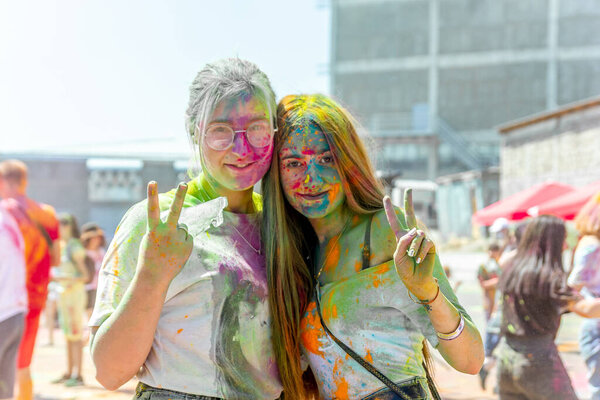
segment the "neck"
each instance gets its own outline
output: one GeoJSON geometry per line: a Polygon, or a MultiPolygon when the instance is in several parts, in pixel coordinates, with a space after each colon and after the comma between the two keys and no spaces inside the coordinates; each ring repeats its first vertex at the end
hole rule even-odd
{"type": "Polygon", "coordinates": [[[337,208],[335,211],[321,218],[308,218],[317,235],[320,244],[326,243],[333,237],[341,233],[350,217],[350,214],[344,205],[337,208]]]}
{"type": "Polygon", "coordinates": [[[241,191],[230,190],[221,186],[214,182],[204,173],[200,179],[200,184],[203,189],[205,189],[211,198],[222,197],[227,197],[228,206],[224,209],[231,212],[247,214],[256,212],[252,198],[253,188],[251,188],[241,191]]]}

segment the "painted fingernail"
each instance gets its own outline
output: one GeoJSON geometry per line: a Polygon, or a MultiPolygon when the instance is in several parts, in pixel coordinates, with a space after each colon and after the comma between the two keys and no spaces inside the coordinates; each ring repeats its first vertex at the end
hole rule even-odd
{"type": "Polygon", "coordinates": [[[415,253],[414,249],[409,249],[408,254],[409,257],[413,257],[415,253]]]}
{"type": "Polygon", "coordinates": [[[419,264],[420,264],[421,260],[420,256],[419,258],[416,259],[416,263],[419,264]]]}

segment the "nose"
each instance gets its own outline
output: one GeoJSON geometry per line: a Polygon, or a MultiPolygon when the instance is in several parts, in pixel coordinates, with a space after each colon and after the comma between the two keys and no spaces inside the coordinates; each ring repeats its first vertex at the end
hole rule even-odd
{"type": "Polygon", "coordinates": [[[320,174],[318,169],[314,162],[310,162],[308,166],[307,165],[306,177],[303,184],[307,185],[312,183],[313,187],[315,185],[321,184],[324,182],[323,181],[320,174]]]}
{"type": "Polygon", "coordinates": [[[246,137],[245,132],[236,132],[234,138],[233,143],[232,152],[240,157],[243,157],[250,153],[251,147],[246,137]]]}

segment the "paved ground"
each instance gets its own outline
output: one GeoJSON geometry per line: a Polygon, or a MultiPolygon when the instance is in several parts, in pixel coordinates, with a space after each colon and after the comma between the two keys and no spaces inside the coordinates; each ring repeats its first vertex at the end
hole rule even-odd
{"type": "MultiPolygon", "coordinates": [[[[62,385],[49,383],[54,379],[61,375],[64,370],[65,349],[60,332],[56,331],[57,343],[51,347],[44,345],[47,341],[47,331],[41,327],[32,368],[35,381],[36,400],[83,399],[132,399],[136,383],[133,379],[116,392],[106,391],[94,379],[94,369],[89,356],[89,349],[84,349],[84,370],[85,387],[66,388],[62,385]]],[[[480,329],[485,328],[481,304],[481,293],[475,277],[477,266],[486,259],[483,253],[442,253],[441,258],[443,263],[451,267],[453,274],[453,281],[463,281],[456,292],[461,302],[467,309],[480,329]]],[[[436,381],[445,400],[485,400],[498,398],[493,392],[495,378],[493,371],[488,379],[488,391],[481,391],[478,376],[472,376],[459,373],[452,369],[434,352],[437,360],[435,374],[436,381]]],[[[581,399],[589,399],[589,394],[586,385],[585,367],[577,349],[577,334],[581,319],[572,315],[563,316],[563,322],[557,339],[561,353],[577,392],[581,399]]]]}

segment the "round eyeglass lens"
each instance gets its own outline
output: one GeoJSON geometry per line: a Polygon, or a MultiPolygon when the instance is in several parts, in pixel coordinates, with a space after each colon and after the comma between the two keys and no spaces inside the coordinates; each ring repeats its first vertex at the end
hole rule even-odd
{"type": "Polygon", "coordinates": [[[271,127],[269,121],[256,121],[249,125],[246,131],[246,136],[248,140],[251,145],[257,148],[262,148],[266,147],[271,143],[272,135],[271,127]]]}
{"type": "Polygon", "coordinates": [[[216,150],[223,150],[227,148],[231,145],[233,141],[234,133],[233,129],[227,125],[218,124],[210,126],[207,130],[205,136],[207,143],[210,147],[216,150]]]}

